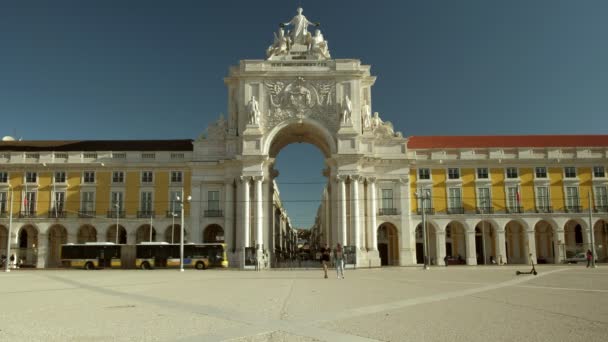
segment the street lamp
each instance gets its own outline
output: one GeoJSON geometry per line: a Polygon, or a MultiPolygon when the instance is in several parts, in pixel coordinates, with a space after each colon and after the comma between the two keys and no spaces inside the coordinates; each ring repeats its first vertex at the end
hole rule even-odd
{"type": "Polygon", "coordinates": [[[12,229],[13,207],[14,190],[11,187],[11,198],[9,214],[9,223],[7,239],[6,254],[4,262],[5,262],[5,272],[10,272],[9,265],[10,255],[11,233],[12,229]]]}
{"type": "Polygon", "coordinates": [[[486,250],[485,231],[485,224],[484,215],[486,208],[486,201],[484,198],[481,202],[482,206],[481,210],[482,224],[481,228],[482,230],[482,248],[483,260],[483,264],[486,265],[486,250]]]}
{"type": "Polygon", "coordinates": [[[177,215],[174,211],[174,207],[173,210],[171,213],[172,219],[171,236],[171,242],[173,245],[174,241],[174,230],[175,218],[177,215]]]}
{"type": "MultiPolygon", "coordinates": [[[[184,272],[184,203],[182,199],[183,199],[183,188],[182,191],[182,196],[177,196],[176,198],[181,207],[181,216],[180,237],[180,272],[184,272]]],[[[186,200],[189,202],[191,200],[191,196],[188,196],[186,200]]]]}
{"type": "Polygon", "coordinates": [[[119,212],[120,206],[120,202],[117,200],[114,205],[114,206],[116,209],[115,213],[116,215],[116,244],[119,244],[119,218],[120,214],[119,212]]]}
{"type": "Polygon", "coordinates": [[[588,195],[589,217],[589,227],[590,237],[592,256],[591,260],[591,264],[593,268],[596,268],[596,264],[595,261],[596,257],[596,253],[594,237],[594,230],[592,218],[592,206],[591,191],[589,191],[588,195]]]}
{"type": "Polygon", "coordinates": [[[422,215],[423,242],[423,257],[424,265],[423,269],[427,270],[429,269],[428,260],[428,244],[426,230],[426,210],[425,205],[426,201],[430,199],[428,194],[425,190],[420,192],[416,192],[415,194],[417,198],[421,199],[422,215]]]}

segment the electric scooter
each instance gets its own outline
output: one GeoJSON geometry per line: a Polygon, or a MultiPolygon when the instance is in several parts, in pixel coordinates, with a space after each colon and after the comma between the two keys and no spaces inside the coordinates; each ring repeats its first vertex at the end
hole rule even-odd
{"type": "Polygon", "coordinates": [[[516,271],[516,275],[527,274],[532,274],[536,276],[537,275],[537,271],[535,270],[535,266],[533,262],[532,255],[530,252],[529,257],[530,261],[532,265],[532,269],[528,272],[526,272],[516,271]]]}

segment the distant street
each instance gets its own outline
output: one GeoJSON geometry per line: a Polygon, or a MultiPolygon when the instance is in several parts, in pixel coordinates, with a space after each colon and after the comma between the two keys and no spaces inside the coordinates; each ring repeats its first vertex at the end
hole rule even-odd
{"type": "Polygon", "coordinates": [[[595,270],[577,266],[540,266],[538,275],[515,275],[516,270],[529,271],[526,266],[480,267],[437,267],[427,271],[415,267],[347,270],[344,279],[337,279],[332,269],[329,279],[323,279],[321,270],[274,270],[261,272],[226,270],[187,271],[181,274],[176,270],[105,270],[91,271],[69,270],[20,270],[0,274],[0,341],[344,341],[605,341],[608,335],[608,267],[602,265],[595,270]]]}

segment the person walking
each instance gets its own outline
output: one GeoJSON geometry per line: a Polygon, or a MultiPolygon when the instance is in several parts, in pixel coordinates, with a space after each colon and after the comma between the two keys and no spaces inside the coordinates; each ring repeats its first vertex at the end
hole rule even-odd
{"type": "Polygon", "coordinates": [[[337,245],[334,254],[334,259],[336,267],[337,277],[339,280],[340,278],[344,279],[344,258],[343,249],[340,243],[337,243],[337,245]]]}
{"type": "Polygon", "coordinates": [[[593,256],[593,254],[591,250],[589,248],[586,253],[587,265],[586,267],[589,268],[591,264],[593,256]]]}
{"type": "Polygon", "coordinates": [[[327,272],[328,268],[328,265],[330,261],[330,255],[331,251],[328,245],[326,243],[321,249],[321,261],[323,266],[324,274],[324,278],[328,278],[327,272]]]}

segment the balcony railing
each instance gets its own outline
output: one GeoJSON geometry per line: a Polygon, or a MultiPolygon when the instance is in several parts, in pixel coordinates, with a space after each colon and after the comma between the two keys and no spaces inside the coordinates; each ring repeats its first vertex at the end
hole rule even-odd
{"type": "Polygon", "coordinates": [[[222,210],[205,210],[204,212],[204,216],[207,217],[223,217],[223,213],[222,210]]]}
{"type": "Polygon", "coordinates": [[[447,211],[448,214],[464,214],[464,208],[462,207],[451,207],[453,208],[448,208],[447,211]]]}
{"type": "MultiPolygon", "coordinates": [[[[431,215],[435,214],[435,212],[434,208],[425,208],[425,214],[431,215]]],[[[422,208],[418,208],[417,210],[417,214],[420,215],[422,215],[422,208]]]]}
{"type": "Polygon", "coordinates": [[[140,218],[154,218],[155,216],[155,212],[153,211],[148,210],[144,210],[142,211],[138,211],[137,213],[137,217],[140,218]]]}
{"type": "Polygon", "coordinates": [[[79,210],[78,215],[81,218],[94,218],[96,214],[97,213],[93,210],[79,210]]]}
{"type": "Polygon", "coordinates": [[[522,206],[510,206],[512,207],[507,207],[506,211],[508,212],[506,213],[523,213],[524,211],[522,206]]]}
{"type": "Polygon", "coordinates": [[[67,212],[62,210],[58,210],[56,211],[53,209],[51,209],[48,213],[48,218],[66,218],[67,216],[67,212]]]}
{"type": "Polygon", "coordinates": [[[604,212],[602,213],[608,212],[608,205],[598,205],[596,206],[595,207],[595,212],[604,212]]]}
{"type": "Polygon", "coordinates": [[[494,212],[494,208],[492,207],[477,207],[476,210],[477,214],[493,214],[494,212]]]}
{"type": "Polygon", "coordinates": [[[35,218],[36,216],[36,211],[20,211],[19,214],[19,218],[35,218]]]}
{"type": "Polygon", "coordinates": [[[539,213],[553,213],[553,210],[552,206],[537,206],[536,208],[536,212],[539,213]]]}
{"type": "Polygon", "coordinates": [[[578,206],[579,205],[575,206],[566,206],[566,212],[571,213],[581,213],[582,211],[582,206],[578,206]]]}
{"type": "Polygon", "coordinates": [[[378,214],[379,216],[392,215],[397,215],[397,208],[379,208],[378,210],[378,214]]]}
{"type": "Polygon", "coordinates": [[[181,218],[181,211],[166,211],[166,217],[169,218],[173,217],[177,218],[181,218]]]}
{"type": "Polygon", "coordinates": [[[126,214],[127,213],[123,210],[118,211],[114,210],[109,210],[111,211],[107,211],[107,217],[110,218],[125,218],[126,214]]]}

